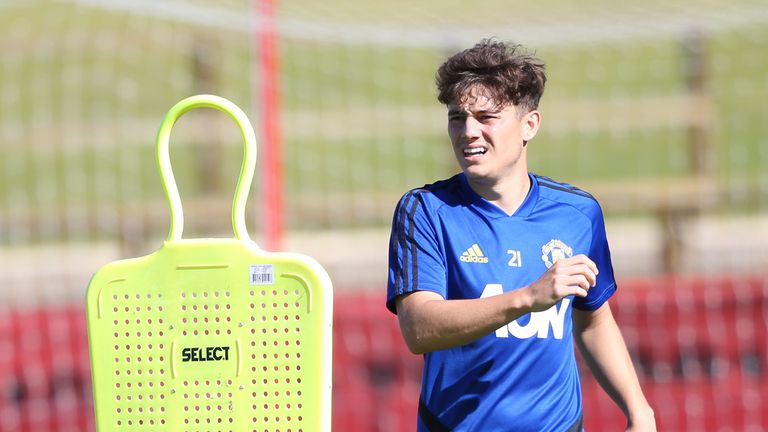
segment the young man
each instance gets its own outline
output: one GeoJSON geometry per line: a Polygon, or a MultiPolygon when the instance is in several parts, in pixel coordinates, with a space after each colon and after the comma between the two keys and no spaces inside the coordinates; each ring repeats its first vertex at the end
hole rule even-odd
{"type": "Polygon", "coordinates": [[[542,62],[513,45],[485,39],[472,48],[451,56],[437,71],[438,100],[448,108],[448,134],[462,172],[450,178],[407,192],[396,206],[391,233],[387,307],[398,316],[403,338],[412,352],[425,355],[418,419],[418,431],[582,431],[583,421],[580,385],[573,345],[575,340],[596,378],[627,416],[627,431],[655,431],[654,415],[642,392],[624,342],[607,302],[616,289],[601,209],[592,196],[572,186],[527,172],[527,150],[542,121],[537,108],[546,80],[542,62]]]}

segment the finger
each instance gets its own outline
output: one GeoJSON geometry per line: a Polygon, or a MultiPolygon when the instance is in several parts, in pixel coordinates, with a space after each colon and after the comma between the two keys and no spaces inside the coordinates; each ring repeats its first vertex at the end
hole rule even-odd
{"type": "Polygon", "coordinates": [[[574,261],[567,267],[568,271],[576,273],[584,274],[590,282],[590,286],[595,286],[597,278],[598,272],[596,264],[590,259],[585,255],[581,254],[574,257],[574,261]]]}
{"type": "Polygon", "coordinates": [[[590,285],[586,279],[582,276],[576,276],[575,283],[569,285],[570,293],[571,294],[581,297],[587,297],[590,287],[590,285]]]}
{"type": "Polygon", "coordinates": [[[580,274],[584,275],[588,282],[590,287],[594,287],[596,283],[597,279],[597,273],[594,268],[588,265],[582,265],[581,269],[580,274]]]}
{"type": "Polygon", "coordinates": [[[587,282],[588,287],[593,287],[596,283],[597,276],[592,267],[585,263],[580,264],[574,264],[560,269],[561,275],[568,276],[583,276],[587,282]]]}
{"type": "Polygon", "coordinates": [[[586,290],[579,286],[574,286],[573,295],[580,297],[587,297],[588,293],[588,290],[586,290]]]}
{"type": "Polygon", "coordinates": [[[580,263],[586,264],[596,276],[599,272],[598,268],[596,264],[596,263],[587,256],[583,254],[579,254],[574,258],[577,258],[580,263]]]}
{"type": "Polygon", "coordinates": [[[568,294],[572,294],[572,289],[577,288],[587,291],[591,288],[591,284],[585,275],[581,274],[576,274],[569,276],[565,277],[559,282],[564,286],[568,287],[568,294]]]}

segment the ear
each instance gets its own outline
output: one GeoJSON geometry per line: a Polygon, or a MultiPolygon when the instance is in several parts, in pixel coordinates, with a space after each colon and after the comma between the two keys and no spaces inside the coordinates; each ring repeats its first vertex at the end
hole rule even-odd
{"type": "Polygon", "coordinates": [[[535,137],[538,131],[539,127],[541,123],[541,117],[540,113],[536,110],[532,110],[523,116],[522,123],[522,136],[524,143],[526,143],[535,137]]]}

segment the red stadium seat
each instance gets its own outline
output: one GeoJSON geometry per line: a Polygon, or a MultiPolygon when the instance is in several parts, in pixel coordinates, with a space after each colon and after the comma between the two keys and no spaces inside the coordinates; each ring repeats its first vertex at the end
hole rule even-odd
{"type": "MultiPolygon", "coordinates": [[[[611,301],[646,394],[655,409],[659,430],[680,431],[693,430],[768,431],[768,277],[664,278],[620,282],[620,290],[611,301]]],[[[93,431],[93,413],[84,310],[81,306],[67,307],[11,308],[4,306],[0,308],[0,432],[36,432],[93,431]]],[[[413,431],[415,426],[422,358],[410,353],[401,338],[396,317],[385,310],[383,293],[338,293],[335,300],[334,339],[333,427],[335,432],[413,431]]],[[[586,429],[591,432],[623,430],[624,416],[579,361],[583,374],[583,393],[586,429]]]]}

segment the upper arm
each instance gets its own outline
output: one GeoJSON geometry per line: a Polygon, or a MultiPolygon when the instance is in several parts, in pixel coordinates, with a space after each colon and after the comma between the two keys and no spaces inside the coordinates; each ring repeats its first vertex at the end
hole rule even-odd
{"type": "Polygon", "coordinates": [[[591,236],[589,248],[587,254],[592,261],[597,265],[599,271],[595,286],[589,290],[587,297],[578,297],[574,299],[573,304],[574,310],[578,309],[583,310],[598,310],[613,295],[616,290],[616,284],[602,211],[599,205],[596,201],[590,201],[591,206],[583,213],[589,219],[591,226],[591,236]]]}
{"type": "Polygon", "coordinates": [[[603,358],[607,355],[612,356],[617,353],[626,351],[626,347],[619,328],[612,313],[610,305],[607,301],[597,309],[589,311],[573,309],[573,335],[576,343],[588,364],[594,362],[596,358],[603,358]]]}
{"type": "Polygon", "coordinates": [[[602,324],[615,322],[610,305],[607,301],[598,308],[594,310],[589,310],[573,309],[572,312],[574,331],[579,334],[586,330],[592,329],[602,324]]]}
{"type": "Polygon", "coordinates": [[[397,313],[396,301],[406,294],[418,291],[433,291],[444,296],[446,288],[446,270],[443,249],[434,211],[427,208],[428,204],[424,196],[427,192],[416,190],[408,193],[400,200],[394,213],[389,245],[387,307],[392,313],[397,313]]]}
{"type": "Polygon", "coordinates": [[[419,309],[426,302],[433,300],[444,300],[443,296],[433,291],[415,291],[398,296],[395,300],[396,311],[399,318],[412,316],[419,313],[419,309]]]}
{"type": "Polygon", "coordinates": [[[415,347],[418,342],[418,337],[419,323],[426,313],[425,309],[427,302],[445,300],[440,294],[432,291],[415,291],[395,297],[395,306],[401,333],[406,343],[412,351],[416,351],[415,347]]]}

